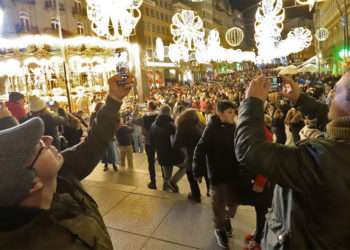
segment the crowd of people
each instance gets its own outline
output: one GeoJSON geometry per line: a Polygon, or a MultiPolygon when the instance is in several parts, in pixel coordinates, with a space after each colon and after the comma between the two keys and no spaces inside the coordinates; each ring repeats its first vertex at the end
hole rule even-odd
{"type": "MultiPolygon", "coordinates": [[[[186,175],[190,191],[188,198],[191,202],[200,203],[202,199],[200,184],[204,178],[206,185],[206,194],[212,201],[214,232],[218,245],[227,250],[233,229],[231,221],[240,205],[254,206],[256,213],[256,232],[247,232],[246,241],[248,250],[271,249],[350,249],[347,238],[350,234],[348,223],[348,212],[350,201],[347,197],[349,178],[347,150],[350,146],[350,73],[345,73],[341,79],[330,75],[304,74],[283,77],[283,87],[277,91],[271,89],[271,76],[277,74],[270,70],[260,72],[254,71],[238,72],[223,76],[226,82],[206,83],[197,83],[191,86],[178,85],[151,89],[149,97],[144,104],[124,101],[131,87],[132,79],[127,87],[118,86],[110,79],[110,91],[105,102],[96,101],[92,114],[80,112],[70,114],[56,103],[48,104],[38,97],[30,97],[28,101],[29,113],[25,106],[25,97],[19,93],[10,93],[8,103],[1,105],[0,117],[1,169],[8,171],[0,180],[5,182],[0,189],[1,217],[7,216],[4,224],[0,223],[0,249],[29,243],[19,242],[12,246],[11,239],[21,236],[16,230],[29,222],[33,228],[38,229],[41,224],[33,219],[49,220],[52,225],[59,225],[60,229],[49,230],[57,244],[68,244],[57,236],[67,237],[67,232],[79,241],[71,244],[91,246],[92,232],[87,231],[91,226],[78,233],[74,231],[73,222],[82,214],[88,217],[92,214],[96,215],[93,222],[99,227],[95,237],[100,247],[90,249],[111,249],[108,234],[93,201],[85,199],[86,194],[78,183],[93,170],[99,161],[104,162],[104,171],[108,171],[110,163],[115,171],[124,167],[133,168],[133,154],[145,152],[148,164],[149,178],[148,188],[157,190],[156,169],[160,165],[163,182],[162,191],[180,193],[178,182],[186,175]],[[47,148],[53,151],[56,169],[51,171],[40,165],[40,154],[47,148]],[[71,222],[63,223],[57,217],[66,203],[74,208],[71,215],[60,215],[71,222]],[[16,147],[3,148],[5,144],[22,137],[27,139],[16,147]],[[10,178],[23,179],[23,184],[16,186],[10,178]],[[26,174],[28,164],[34,171],[26,174]],[[16,222],[10,220],[20,215],[16,222]],[[40,168],[44,169],[41,177],[40,168]],[[87,158],[81,157],[85,153],[87,158]]],[[[82,223],[90,223],[82,216],[82,223]]]]}

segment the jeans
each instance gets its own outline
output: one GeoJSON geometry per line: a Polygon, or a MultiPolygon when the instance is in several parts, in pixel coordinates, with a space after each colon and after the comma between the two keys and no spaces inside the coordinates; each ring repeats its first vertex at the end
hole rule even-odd
{"type": "Polygon", "coordinates": [[[221,183],[223,184],[213,185],[211,186],[212,196],[212,206],[214,218],[214,224],[215,228],[221,230],[225,230],[225,220],[233,218],[236,213],[239,203],[239,194],[238,187],[234,184],[227,184],[221,183]]]}
{"type": "Polygon", "coordinates": [[[133,134],[132,136],[133,140],[133,147],[135,152],[139,153],[143,153],[144,148],[143,145],[143,140],[142,135],[137,134],[133,134]]]}
{"type": "Polygon", "coordinates": [[[193,175],[192,170],[187,169],[186,174],[187,174],[187,178],[190,186],[192,197],[199,198],[201,197],[200,189],[198,184],[196,180],[195,180],[193,175]]]}
{"type": "Polygon", "coordinates": [[[156,183],[155,163],[155,149],[150,144],[146,144],[145,146],[146,154],[147,154],[148,168],[150,177],[150,181],[154,183],[156,183]]]}

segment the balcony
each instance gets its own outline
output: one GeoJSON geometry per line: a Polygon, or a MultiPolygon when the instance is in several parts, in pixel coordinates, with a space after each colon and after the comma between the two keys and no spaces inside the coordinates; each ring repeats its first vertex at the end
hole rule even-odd
{"type": "Polygon", "coordinates": [[[36,4],[36,0],[12,0],[12,2],[16,4],[16,3],[29,4],[34,4],[32,5],[36,4]]]}
{"type": "Polygon", "coordinates": [[[16,28],[15,26],[16,33],[26,33],[35,34],[39,34],[39,28],[36,26],[25,27],[23,24],[16,24],[16,28]]]}

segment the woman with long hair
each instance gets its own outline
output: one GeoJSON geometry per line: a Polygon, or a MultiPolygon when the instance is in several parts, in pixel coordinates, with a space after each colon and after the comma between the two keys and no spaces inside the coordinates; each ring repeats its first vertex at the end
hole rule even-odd
{"type": "Polygon", "coordinates": [[[185,166],[186,164],[186,172],[190,187],[191,191],[192,192],[188,195],[188,199],[198,203],[201,202],[201,196],[199,186],[193,175],[192,170],[192,163],[194,151],[197,144],[201,136],[204,129],[205,124],[201,123],[201,122],[197,114],[197,110],[193,109],[187,109],[178,116],[176,123],[177,129],[174,142],[174,147],[179,149],[184,148],[186,153],[185,166]]]}

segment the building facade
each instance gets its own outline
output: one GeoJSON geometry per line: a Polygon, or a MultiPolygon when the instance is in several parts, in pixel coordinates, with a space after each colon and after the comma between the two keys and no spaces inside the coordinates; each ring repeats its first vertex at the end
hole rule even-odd
{"type": "Polygon", "coordinates": [[[322,42],[318,42],[318,54],[321,59],[321,62],[323,70],[334,73],[335,74],[339,74],[343,71],[346,58],[346,53],[343,52],[349,51],[349,45],[346,38],[347,37],[346,28],[349,30],[349,23],[346,23],[346,19],[344,18],[346,11],[349,18],[348,8],[344,3],[350,4],[350,1],[346,0],[329,0],[325,2],[318,5],[315,10],[314,16],[314,20],[315,30],[322,28],[326,28],[329,32],[329,36],[327,40],[322,42]]]}
{"type": "Polygon", "coordinates": [[[23,34],[45,34],[58,35],[59,20],[60,19],[64,36],[87,35],[92,35],[90,27],[90,23],[87,17],[86,8],[86,3],[82,0],[0,0],[0,6],[4,12],[4,19],[1,31],[1,36],[6,38],[13,37],[23,34]],[[59,16],[58,18],[57,7],[59,10],[59,16]]]}

